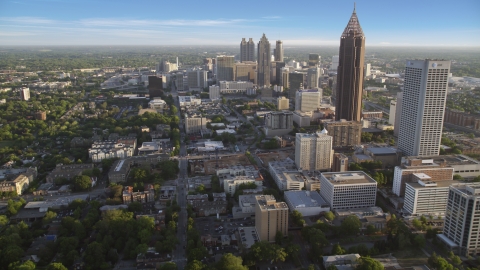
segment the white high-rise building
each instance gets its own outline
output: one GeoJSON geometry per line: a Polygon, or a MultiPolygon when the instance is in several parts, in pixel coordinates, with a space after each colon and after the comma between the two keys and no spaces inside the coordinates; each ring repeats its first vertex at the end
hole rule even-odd
{"type": "Polygon", "coordinates": [[[366,63],[365,76],[367,77],[371,75],[371,65],[369,62],[367,65],[366,63]]]}
{"type": "Polygon", "coordinates": [[[450,70],[450,61],[430,60],[409,60],[406,64],[402,107],[398,140],[398,147],[407,156],[417,156],[438,155],[441,141],[447,91],[448,81],[448,74],[450,70]]]}
{"type": "Polygon", "coordinates": [[[22,87],[20,90],[21,95],[22,99],[22,100],[27,101],[30,99],[30,91],[28,87],[22,87]]]}
{"type": "Polygon", "coordinates": [[[394,125],[395,124],[396,112],[397,101],[395,100],[391,100],[390,102],[389,115],[389,119],[388,123],[392,125],[394,125]]]}
{"type": "Polygon", "coordinates": [[[209,87],[209,99],[211,100],[220,99],[220,87],[215,85],[213,85],[209,87]]]}
{"type": "Polygon", "coordinates": [[[452,251],[466,257],[469,256],[476,256],[480,255],[480,227],[479,223],[480,217],[480,183],[471,183],[469,184],[459,184],[451,185],[449,190],[443,234],[439,234],[438,238],[444,242],[452,251]]]}
{"type": "Polygon", "coordinates": [[[320,70],[321,69],[316,67],[314,68],[309,68],[307,73],[308,87],[312,89],[318,88],[319,84],[320,70]]]}
{"type": "Polygon", "coordinates": [[[295,110],[299,110],[305,112],[313,111],[317,110],[320,106],[321,103],[322,93],[320,89],[310,89],[308,90],[298,90],[296,93],[295,106],[295,110]]]}
{"type": "Polygon", "coordinates": [[[397,95],[395,111],[394,130],[394,136],[398,137],[400,126],[401,113],[403,101],[403,92],[398,92],[397,95]]]}
{"type": "Polygon", "coordinates": [[[299,170],[314,171],[314,170],[329,171],[331,168],[333,158],[332,141],[332,136],[329,136],[327,130],[323,129],[322,131],[314,134],[298,133],[296,134],[295,149],[295,164],[299,170]]]}

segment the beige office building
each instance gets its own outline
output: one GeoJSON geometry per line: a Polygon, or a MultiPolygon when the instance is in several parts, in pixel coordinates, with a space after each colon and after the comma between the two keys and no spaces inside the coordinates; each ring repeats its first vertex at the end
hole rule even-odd
{"type": "Polygon", "coordinates": [[[236,63],[234,68],[235,72],[235,81],[248,81],[253,83],[256,84],[256,80],[257,64],[256,62],[243,62],[241,63],[236,63]]]}
{"type": "Polygon", "coordinates": [[[288,215],[289,210],[288,205],[284,202],[276,202],[275,198],[271,195],[255,195],[256,202],[255,209],[255,227],[261,241],[275,242],[275,234],[279,231],[285,236],[289,235],[288,234],[288,215]]]}
{"type": "Polygon", "coordinates": [[[298,169],[300,170],[315,171],[313,170],[329,171],[331,168],[333,156],[332,143],[332,136],[329,136],[327,130],[323,129],[322,131],[314,134],[300,133],[296,133],[295,150],[295,163],[298,169]]]}
{"type": "Polygon", "coordinates": [[[282,97],[277,98],[277,109],[280,110],[288,110],[289,108],[289,99],[282,96],[282,97]]]}

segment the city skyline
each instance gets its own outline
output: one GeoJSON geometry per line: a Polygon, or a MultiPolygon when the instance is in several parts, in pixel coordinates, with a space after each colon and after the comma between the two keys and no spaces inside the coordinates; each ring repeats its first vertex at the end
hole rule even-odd
{"type": "MultiPolygon", "coordinates": [[[[200,2],[186,1],[185,8],[179,9],[174,2],[146,2],[132,6],[132,2],[118,1],[114,4],[104,2],[86,1],[43,0],[33,1],[13,0],[0,4],[0,45],[236,45],[242,37],[254,37],[254,41],[264,33],[272,40],[282,40],[285,47],[304,45],[338,46],[338,37],[353,9],[354,1],[338,1],[332,2],[304,1],[298,4],[310,11],[317,10],[319,16],[303,15],[303,10],[296,10],[286,5],[271,5],[249,1],[240,3],[229,3],[227,7],[215,2],[207,4],[200,2]],[[250,3],[258,7],[245,12],[245,6],[250,6],[250,3]]],[[[362,19],[362,25],[368,32],[367,46],[480,46],[480,21],[476,13],[480,8],[480,1],[464,0],[453,4],[445,1],[428,1],[419,3],[409,0],[391,8],[379,1],[357,2],[357,12],[362,19]]]]}

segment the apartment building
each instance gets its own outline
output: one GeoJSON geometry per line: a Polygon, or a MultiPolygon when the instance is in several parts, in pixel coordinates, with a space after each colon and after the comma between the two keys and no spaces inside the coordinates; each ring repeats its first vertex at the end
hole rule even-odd
{"type": "Polygon", "coordinates": [[[261,241],[274,242],[276,233],[281,232],[284,236],[288,236],[288,222],[289,210],[287,204],[284,202],[277,202],[272,195],[255,195],[256,202],[255,209],[255,227],[261,241]]]}
{"type": "Polygon", "coordinates": [[[299,170],[316,171],[329,171],[331,168],[333,156],[332,143],[332,136],[329,136],[327,130],[323,129],[322,131],[313,134],[301,133],[296,133],[295,150],[295,164],[299,170]]]}
{"type": "Polygon", "coordinates": [[[448,246],[450,250],[462,256],[480,256],[480,232],[479,228],[480,218],[480,183],[471,183],[469,184],[459,184],[451,185],[449,189],[446,213],[443,233],[438,235],[438,238],[448,246]]]}

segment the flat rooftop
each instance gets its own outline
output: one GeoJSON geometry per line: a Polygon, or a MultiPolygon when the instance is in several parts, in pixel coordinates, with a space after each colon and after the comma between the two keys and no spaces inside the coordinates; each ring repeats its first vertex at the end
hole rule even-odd
{"type": "Polygon", "coordinates": [[[256,195],[252,194],[253,195],[239,195],[239,205],[242,207],[254,207],[256,202],[256,195]]]}
{"type": "Polygon", "coordinates": [[[371,184],[375,183],[376,185],[376,181],[362,171],[352,171],[350,172],[336,172],[322,173],[322,176],[326,179],[333,185],[341,185],[362,184],[371,184]]]}
{"type": "Polygon", "coordinates": [[[433,160],[434,163],[439,163],[443,161],[444,160],[446,161],[447,165],[451,166],[456,165],[480,165],[480,161],[474,159],[464,155],[438,155],[436,156],[412,156],[405,158],[408,159],[412,159],[429,160],[433,160]]]}
{"type": "Polygon", "coordinates": [[[397,151],[397,149],[390,147],[370,147],[366,149],[368,150],[367,151],[377,156],[381,156],[396,155],[397,151]]]}
{"type": "MultiPolygon", "coordinates": [[[[420,184],[420,183],[415,182],[409,183],[405,183],[410,186],[415,189],[436,188],[443,188],[447,187],[447,189],[450,185],[459,183],[461,182],[457,181],[452,180],[450,181],[435,181],[436,185],[437,186],[425,186],[420,184]]],[[[431,182],[433,182],[432,180],[431,182]]]]}
{"type": "Polygon", "coordinates": [[[285,199],[289,201],[295,207],[318,207],[327,205],[328,207],[328,203],[322,198],[318,192],[314,191],[305,191],[301,190],[303,191],[285,191],[284,193],[285,199]]]}
{"type": "Polygon", "coordinates": [[[276,199],[271,195],[256,195],[255,197],[257,202],[260,206],[261,211],[262,210],[288,210],[288,205],[284,202],[276,202],[276,199]]]}

